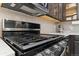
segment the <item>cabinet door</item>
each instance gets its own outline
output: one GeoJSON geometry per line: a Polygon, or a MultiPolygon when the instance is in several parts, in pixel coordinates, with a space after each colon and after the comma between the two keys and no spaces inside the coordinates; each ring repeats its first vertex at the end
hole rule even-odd
{"type": "Polygon", "coordinates": [[[62,10],[63,12],[62,8],[62,4],[60,3],[59,3],[59,19],[62,19],[62,14],[63,16],[62,10]]]}
{"type": "Polygon", "coordinates": [[[75,52],[75,36],[74,35],[70,35],[69,38],[68,44],[70,53],[70,56],[74,56],[75,52]]]}
{"type": "Polygon", "coordinates": [[[59,20],[65,20],[65,4],[61,3],[59,3],[59,11],[58,9],[59,13],[59,20]]]}
{"type": "Polygon", "coordinates": [[[59,5],[58,7],[58,3],[49,3],[48,6],[49,11],[49,15],[51,15],[53,17],[58,18],[58,13],[59,15],[58,9],[59,5]]]}
{"type": "Polygon", "coordinates": [[[74,50],[75,56],[79,56],[79,41],[75,41],[75,49],[74,50]]]}
{"type": "Polygon", "coordinates": [[[51,15],[53,17],[57,18],[59,20],[64,20],[65,18],[65,7],[66,7],[64,3],[49,3],[48,6],[49,11],[49,15],[51,15]]]}

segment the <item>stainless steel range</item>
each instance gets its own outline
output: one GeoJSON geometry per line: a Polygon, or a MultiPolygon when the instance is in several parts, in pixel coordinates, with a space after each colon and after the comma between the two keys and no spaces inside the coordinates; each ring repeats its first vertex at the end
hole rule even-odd
{"type": "Polygon", "coordinates": [[[63,40],[63,36],[59,35],[55,35],[45,34],[40,34],[40,24],[25,22],[19,21],[5,20],[3,22],[3,37],[5,42],[14,50],[15,50],[17,56],[18,55],[34,55],[40,52],[49,47],[53,44],[62,40],[63,40]]]}

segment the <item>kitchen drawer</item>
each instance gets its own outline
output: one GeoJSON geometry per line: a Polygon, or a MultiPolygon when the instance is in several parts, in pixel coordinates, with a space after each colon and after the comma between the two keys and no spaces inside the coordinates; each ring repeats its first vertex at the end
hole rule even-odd
{"type": "Polygon", "coordinates": [[[75,40],[79,40],[79,35],[75,35],[75,40]]]}

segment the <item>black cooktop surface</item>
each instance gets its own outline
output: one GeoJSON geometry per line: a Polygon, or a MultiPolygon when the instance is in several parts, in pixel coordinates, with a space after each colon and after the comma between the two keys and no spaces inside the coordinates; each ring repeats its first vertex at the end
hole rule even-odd
{"type": "Polygon", "coordinates": [[[5,38],[8,42],[17,46],[18,47],[22,47],[29,44],[30,43],[34,43],[46,40],[51,38],[55,38],[61,35],[49,35],[45,34],[37,35],[33,34],[35,35],[31,34],[33,35],[27,34],[26,34],[22,36],[15,36],[5,37],[5,38]]]}

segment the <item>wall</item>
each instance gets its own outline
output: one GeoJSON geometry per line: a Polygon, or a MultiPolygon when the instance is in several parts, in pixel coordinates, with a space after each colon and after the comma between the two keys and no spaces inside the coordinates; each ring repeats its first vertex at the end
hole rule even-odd
{"type": "Polygon", "coordinates": [[[71,20],[70,22],[64,22],[60,25],[62,25],[64,29],[63,32],[66,33],[79,33],[79,24],[72,24],[71,20]]]}
{"type": "Polygon", "coordinates": [[[62,22],[62,24],[61,24],[63,28],[63,32],[65,33],[69,33],[72,32],[72,23],[70,22],[62,22]]]}
{"type": "Polygon", "coordinates": [[[4,8],[0,8],[0,38],[2,34],[1,35],[2,31],[1,32],[2,29],[2,25],[1,24],[3,19],[15,20],[19,21],[17,20],[22,21],[31,22],[35,23],[39,23],[41,26],[41,31],[39,32],[44,33],[48,33],[55,32],[55,24],[53,22],[41,19],[41,18],[30,16],[23,13],[18,12],[4,8]]]}
{"type": "Polygon", "coordinates": [[[79,24],[73,24],[73,26],[72,24],[73,28],[72,32],[79,33],[79,24]]]}

